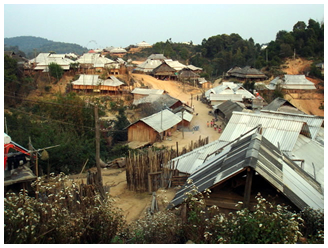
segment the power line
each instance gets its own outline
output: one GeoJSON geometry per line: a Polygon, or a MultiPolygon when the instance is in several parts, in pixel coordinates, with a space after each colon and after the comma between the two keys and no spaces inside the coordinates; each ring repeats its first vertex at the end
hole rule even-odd
{"type": "MultiPolygon", "coordinates": [[[[58,122],[58,123],[70,125],[78,127],[86,128],[92,131],[95,131],[95,127],[83,126],[79,126],[75,124],[67,122],[61,121],[38,115],[24,111],[14,108],[10,108],[9,106],[9,110],[10,109],[23,113],[27,115],[30,115],[51,121],[58,122]]],[[[124,130],[119,130],[105,129],[103,128],[99,130],[102,132],[112,132],[112,133],[127,132],[124,130]]]]}
{"type": "Polygon", "coordinates": [[[13,96],[7,95],[5,94],[4,96],[11,98],[21,99],[23,101],[32,102],[40,104],[49,104],[54,105],[69,106],[69,107],[76,106],[84,108],[93,108],[93,106],[86,106],[74,104],[66,104],[50,102],[39,101],[35,100],[26,99],[22,97],[13,96]]]}

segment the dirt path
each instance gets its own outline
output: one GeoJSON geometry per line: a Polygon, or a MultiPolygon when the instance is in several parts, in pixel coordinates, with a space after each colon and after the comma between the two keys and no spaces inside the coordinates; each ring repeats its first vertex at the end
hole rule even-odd
{"type": "MultiPolygon", "coordinates": [[[[185,146],[187,146],[192,142],[200,138],[198,137],[204,138],[209,137],[209,142],[212,142],[218,139],[221,135],[213,128],[207,127],[207,121],[211,121],[213,117],[208,114],[211,109],[206,105],[200,101],[197,100],[197,95],[200,96],[202,92],[199,88],[188,86],[183,87],[182,83],[175,81],[166,81],[158,80],[152,76],[140,74],[132,74],[135,80],[141,82],[146,85],[150,88],[158,89],[162,89],[168,92],[169,95],[180,100],[184,102],[190,106],[193,105],[195,110],[192,122],[191,121],[190,127],[198,126],[200,128],[196,131],[192,132],[185,132],[183,133],[179,131],[174,132],[170,140],[166,140],[158,143],[155,143],[154,146],[163,146],[172,147],[174,150],[176,146],[176,142],[179,142],[179,149],[185,146]],[[193,99],[190,98],[192,94],[193,99]]],[[[218,122],[215,124],[223,126],[221,122],[218,122]]]]}

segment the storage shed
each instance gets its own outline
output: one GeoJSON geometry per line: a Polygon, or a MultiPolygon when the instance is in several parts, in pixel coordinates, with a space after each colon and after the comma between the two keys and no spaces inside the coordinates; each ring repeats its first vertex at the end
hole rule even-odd
{"type": "Polygon", "coordinates": [[[166,136],[170,136],[173,132],[177,130],[177,126],[182,120],[180,117],[173,113],[169,110],[166,109],[147,117],[141,119],[132,124],[127,127],[128,131],[128,142],[139,141],[153,143],[157,141],[163,140],[166,136]]]}

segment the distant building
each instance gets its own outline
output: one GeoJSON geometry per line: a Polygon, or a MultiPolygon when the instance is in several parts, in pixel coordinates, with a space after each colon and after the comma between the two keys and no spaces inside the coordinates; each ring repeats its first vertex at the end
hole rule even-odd
{"type": "Polygon", "coordinates": [[[137,47],[144,48],[151,47],[153,46],[148,43],[144,41],[143,41],[139,43],[137,43],[137,47]]]}
{"type": "Polygon", "coordinates": [[[267,76],[263,73],[255,68],[254,68],[250,66],[245,66],[244,68],[236,67],[231,68],[226,74],[227,77],[231,77],[236,78],[241,80],[245,80],[247,79],[256,81],[260,80],[264,80],[267,79],[267,76]]]}
{"type": "Polygon", "coordinates": [[[99,92],[111,94],[115,94],[118,93],[123,90],[122,87],[125,84],[119,80],[114,76],[110,76],[108,79],[104,80],[99,78],[99,75],[89,75],[81,74],[78,80],[71,82],[73,91],[77,92],[81,91],[88,92],[99,92]]]}

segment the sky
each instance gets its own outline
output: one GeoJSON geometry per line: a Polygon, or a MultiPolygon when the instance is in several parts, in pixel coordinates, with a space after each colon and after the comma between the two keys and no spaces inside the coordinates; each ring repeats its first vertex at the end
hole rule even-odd
{"type": "Polygon", "coordinates": [[[299,20],[308,24],[308,20],[312,19],[321,23],[324,19],[324,4],[316,1],[310,1],[314,4],[297,4],[292,1],[284,1],[288,4],[239,4],[210,4],[206,0],[192,4],[176,1],[166,1],[167,4],[150,4],[146,1],[142,2],[136,1],[132,2],[122,0],[117,2],[126,4],[103,4],[103,2],[89,1],[97,4],[78,4],[68,1],[58,1],[54,4],[23,3],[12,1],[3,5],[4,21],[4,38],[8,38],[20,36],[32,36],[44,38],[54,41],[78,44],[89,49],[101,49],[112,46],[117,47],[126,47],[144,41],[150,44],[170,39],[174,42],[193,42],[193,44],[201,44],[202,40],[218,35],[237,33],[244,39],[253,38],[255,43],[263,44],[275,40],[276,35],[280,30],[292,31],[293,27],[299,20]]]}

